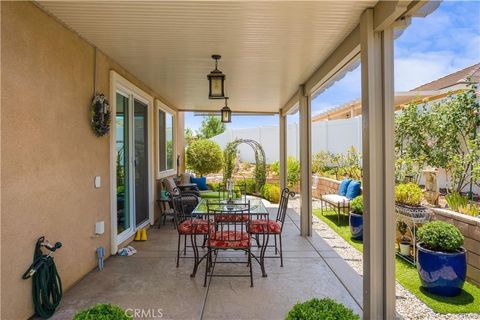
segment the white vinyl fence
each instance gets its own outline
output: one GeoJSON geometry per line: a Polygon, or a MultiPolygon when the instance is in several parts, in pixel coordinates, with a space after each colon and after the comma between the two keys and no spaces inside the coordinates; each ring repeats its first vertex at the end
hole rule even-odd
{"type": "MultiPolygon", "coordinates": [[[[346,153],[353,145],[360,153],[362,149],[362,133],[361,116],[350,119],[334,120],[312,123],[312,155],[321,151],[327,151],[333,153],[346,153]]],[[[266,161],[268,164],[279,160],[279,126],[261,126],[261,127],[227,130],[223,133],[212,138],[211,139],[220,145],[223,150],[229,142],[240,138],[257,140],[264,149],[266,156],[266,161]]],[[[299,124],[293,123],[287,127],[287,150],[288,156],[293,156],[299,160],[299,124]]],[[[255,161],[254,152],[249,146],[244,144],[238,147],[240,161],[254,163],[255,161]]],[[[441,189],[447,187],[446,175],[444,170],[440,170],[438,176],[438,184],[441,189]]],[[[480,194],[480,188],[474,185],[474,193],[480,194]]],[[[422,176],[420,183],[423,184],[424,180],[422,176]]],[[[469,191],[467,186],[463,191],[469,191]]]]}
{"type": "MultiPolygon", "coordinates": [[[[332,153],[346,153],[353,146],[361,153],[361,116],[355,118],[349,119],[335,120],[312,123],[312,154],[322,151],[328,151],[332,153]]],[[[252,139],[259,142],[265,150],[267,164],[279,160],[279,126],[261,126],[261,127],[227,130],[223,133],[210,139],[218,143],[223,148],[230,142],[236,139],[252,139]]],[[[287,150],[288,156],[293,156],[299,159],[299,124],[293,123],[287,127],[287,150]]],[[[240,160],[251,163],[255,162],[254,153],[252,149],[247,145],[240,145],[238,149],[240,156],[240,160]]]]}

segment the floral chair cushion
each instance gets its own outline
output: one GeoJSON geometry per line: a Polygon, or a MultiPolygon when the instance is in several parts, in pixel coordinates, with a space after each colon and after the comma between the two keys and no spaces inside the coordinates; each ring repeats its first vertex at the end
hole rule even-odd
{"type": "Polygon", "coordinates": [[[254,220],[250,223],[249,228],[249,233],[256,234],[267,233],[277,234],[281,232],[281,227],[279,223],[277,221],[273,220],[254,220]],[[268,225],[268,230],[267,228],[268,225]]]}
{"type": "Polygon", "coordinates": [[[217,231],[210,234],[209,245],[210,247],[221,248],[245,249],[250,247],[250,238],[248,232],[232,231],[217,231]]]}
{"type": "MultiPolygon", "coordinates": [[[[208,234],[208,222],[207,220],[199,219],[190,219],[183,221],[178,227],[178,232],[181,234],[208,234]]],[[[211,231],[213,227],[212,225],[211,225],[210,226],[211,231]]]]}
{"type": "Polygon", "coordinates": [[[241,215],[235,214],[237,215],[231,214],[220,214],[214,217],[217,222],[235,222],[233,221],[241,222],[245,222],[249,220],[249,215],[241,215]]]}

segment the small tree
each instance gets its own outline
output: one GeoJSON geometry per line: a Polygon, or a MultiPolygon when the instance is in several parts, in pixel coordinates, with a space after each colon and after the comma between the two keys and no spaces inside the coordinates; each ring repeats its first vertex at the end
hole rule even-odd
{"type": "Polygon", "coordinates": [[[220,146],[216,143],[212,141],[204,139],[199,139],[194,141],[187,147],[186,154],[186,164],[187,168],[193,170],[197,175],[203,176],[208,174],[217,172],[221,170],[223,165],[223,154],[220,146]]]}
{"type": "Polygon", "coordinates": [[[185,144],[187,147],[197,138],[194,134],[192,129],[188,128],[186,128],[184,134],[185,144]]]}
{"type": "Polygon", "coordinates": [[[221,122],[221,120],[219,116],[207,116],[209,117],[204,117],[203,122],[202,120],[201,126],[197,133],[198,138],[208,139],[213,137],[222,133],[226,130],[226,126],[225,124],[221,122]]]}

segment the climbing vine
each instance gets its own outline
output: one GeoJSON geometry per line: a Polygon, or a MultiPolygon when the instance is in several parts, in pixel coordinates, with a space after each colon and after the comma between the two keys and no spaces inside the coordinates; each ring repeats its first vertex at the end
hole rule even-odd
{"type": "Polygon", "coordinates": [[[261,188],[265,185],[266,181],[266,160],[265,153],[261,145],[257,141],[246,139],[237,139],[227,144],[224,153],[224,180],[232,178],[233,170],[235,165],[235,161],[237,154],[237,149],[238,145],[244,143],[250,146],[254,150],[255,156],[255,160],[256,164],[254,172],[254,176],[256,183],[256,192],[260,192],[261,188]]]}

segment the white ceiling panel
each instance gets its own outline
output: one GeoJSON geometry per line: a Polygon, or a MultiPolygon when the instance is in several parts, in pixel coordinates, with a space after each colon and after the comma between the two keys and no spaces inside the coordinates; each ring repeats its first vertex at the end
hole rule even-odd
{"type": "Polygon", "coordinates": [[[360,15],[366,8],[373,7],[377,1],[322,1],[314,2],[292,1],[283,2],[275,1],[258,2],[236,1],[204,2],[194,1],[148,2],[130,1],[48,1],[39,3],[45,9],[115,60],[179,109],[203,111],[221,109],[223,101],[208,99],[208,83],[206,75],[215,67],[210,55],[217,53],[223,55],[218,67],[226,74],[226,92],[229,97],[229,106],[235,111],[277,112],[307,78],[358,24],[360,15]]]}

